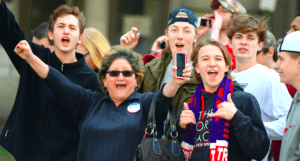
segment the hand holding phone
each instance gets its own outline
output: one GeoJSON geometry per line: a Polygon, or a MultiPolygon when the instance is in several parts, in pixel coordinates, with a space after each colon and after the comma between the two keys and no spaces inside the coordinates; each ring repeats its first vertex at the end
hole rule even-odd
{"type": "Polygon", "coordinates": [[[175,64],[177,68],[176,73],[176,78],[184,78],[183,74],[183,70],[186,68],[187,58],[187,54],[184,52],[177,52],[175,56],[175,64]]]}
{"type": "Polygon", "coordinates": [[[209,25],[211,28],[212,24],[212,19],[210,18],[199,17],[198,20],[198,26],[205,27],[207,26],[207,21],[209,21],[209,25]]]}
{"type": "Polygon", "coordinates": [[[159,43],[159,47],[160,49],[164,49],[165,47],[165,42],[161,42],[163,43],[159,43]]]}

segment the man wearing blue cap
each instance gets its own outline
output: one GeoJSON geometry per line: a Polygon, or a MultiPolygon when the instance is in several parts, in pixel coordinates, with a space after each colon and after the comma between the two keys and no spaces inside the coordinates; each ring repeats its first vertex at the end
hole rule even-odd
{"type": "MultiPolygon", "coordinates": [[[[196,41],[196,26],[196,18],[194,14],[191,10],[184,8],[177,8],[170,13],[169,18],[167,25],[166,32],[167,41],[166,46],[162,53],[162,57],[156,58],[151,61],[145,65],[144,79],[141,85],[140,92],[153,92],[161,88],[163,84],[164,84],[170,80],[172,76],[172,67],[175,63],[175,56],[176,52],[185,52],[187,55],[187,59],[189,66],[193,67],[190,59],[190,55],[193,49],[194,45],[196,41]]],[[[181,86],[177,93],[174,97],[173,105],[175,116],[178,116],[183,107],[183,102],[188,102],[192,96],[198,84],[192,75],[190,80],[181,86]]],[[[120,38],[121,46],[125,48],[133,49],[137,45],[140,33],[136,33],[137,29],[133,27],[130,31],[125,34],[120,38]]],[[[167,130],[169,129],[167,126],[167,130]]]]}
{"type": "Polygon", "coordinates": [[[282,44],[279,48],[278,56],[278,60],[275,65],[275,67],[278,71],[280,75],[280,81],[291,85],[297,89],[297,92],[293,99],[289,112],[287,117],[286,124],[282,141],[279,161],[300,161],[300,118],[299,120],[300,114],[300,93],[299,95],[300,87],[300,45],[299,47],[300,39],[300,31],[296,31],[287,35],[283,39],[282,44]]]}

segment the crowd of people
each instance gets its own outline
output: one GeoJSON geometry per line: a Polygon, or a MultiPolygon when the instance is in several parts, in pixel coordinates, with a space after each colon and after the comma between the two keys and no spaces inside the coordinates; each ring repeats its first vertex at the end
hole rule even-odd
{"type": "Polygon", "coordinates": [[[207,161],[214,160],[245,161],[256,160],[295,161],[300,159],[299,101],[300,79],[300,38],[298,15],[291,25],[291,29],[278,45],[272,32],[268,31],[265,22],[247,14],[246,8],[236,0],[214,0],[209,4],[214,12],[203,17],[212,19],[212,24],[207,23],[205,28],[198,26],[195,14],[187,8],[177,8],[170,13],[164,35],[156,39],[152,46],[152,52],[143,57],[139,54],[132,51],[138,43],[140,35],[135,27],[120,37],[120,45],[112,46],[98,30],[93,28],[85,28],[85,18],[78,8],[61,5],[54,11],[49,20],[32,30],[33,40],[27,38],[3,0],[0,0],[0,41],[14,66],[20,75],[19,87],[14,105],[0,137],[0,144],[12,154],[16,160],[90,160],[134,160],[137,148],[145,133],[151,103],[156,96],[155,116],[158,138],[172,138],[168,109],[173,108],[176,119],[176,127],[180,144],[186,160],[200,160],[207,161]],[[186,63],[182,78],[176,78],[176,52],[186,53],[186,63]],[[210,39],[199,40],[208,34],[211,29],[210,39]],[[161,44],[165,44],[164,48],[160,50],[161,44]]]}

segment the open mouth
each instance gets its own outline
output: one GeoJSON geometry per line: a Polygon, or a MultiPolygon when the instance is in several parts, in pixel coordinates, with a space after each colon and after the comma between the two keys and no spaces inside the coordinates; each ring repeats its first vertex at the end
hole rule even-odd
{"type": "Polygon", "coordinates": [[[117,90],[124,90],[126,87],[126,85],[124,84],[117,84],[116,86],[117,90]]]}
{"type": "Polygon", "coordinates": [[[209,71],[208,73],[209,77],[214,78],[217,76],[218,72],[216,71],[209,71]]]}
{"type": "Polygon", "coordinates": [[[63,40],[62,41],[64,45],[68,45],[70,40],[68,39],[70,38],[65,37],[61,39],[63,40]]]}
{"type": "Polygon", "coordinates": [[[185,46],[182,44],[175,44],[177,48],[183,48],[185,46]]]}
{"type": "Polygon", "coordinates": [[[238,48],[239,52],[243,52],[241,53],[246,52],[248,51],[248,50],[244,48],[240,48],[239,50],[238,48]]]}

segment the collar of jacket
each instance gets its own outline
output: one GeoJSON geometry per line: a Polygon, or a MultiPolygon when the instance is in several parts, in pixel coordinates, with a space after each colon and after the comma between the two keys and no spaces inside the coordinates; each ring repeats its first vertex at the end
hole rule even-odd
{"type": "Polygon", "coordinates": [[[51,56],[52,66],[53,67],[61,72],[70,71],[78,71],[82,70],[82,69],[87,67],[89,68],[86,63],[83,55],[78,53],[75,53],[75,54],[77,61],[72,63],[65,63],[61,62],[57,56],[56,57],[55,51],[51,53],[52,57],[51,56]]]}

